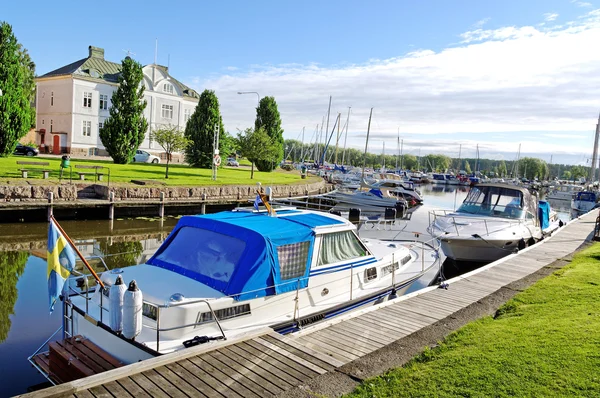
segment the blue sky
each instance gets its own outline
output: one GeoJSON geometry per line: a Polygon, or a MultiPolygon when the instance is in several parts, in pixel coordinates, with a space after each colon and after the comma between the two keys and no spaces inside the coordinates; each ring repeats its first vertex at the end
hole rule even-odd
{"type": "Polygon", "coordinates": [[[198,90],[214,89],[219,97],[226,128],[232,133],[253,125],[255,96],[237,96],[236,91],[257,91],[261,96],[274,95],[279,104],[286,138],[299,138],[303,126],[307,143],[327,111],[329,95],[333,95],[332,120],[339,111],[344,121],[348,107],[352,107],[349,128],[348,146],[363,148],[370,106],[375,108],[369,148],[373,152],[381,152],[385,140],[387,152],[395,152],[398,129],[409,153],[443,152],[456,157],[461,144],[463,156],[474,156],[477,143],[482,157],[514,159],[520,142],[522,153],[562,162],[585,164],[590,157],[596,120],[600,105],[600,56],[594,53],[600,38],[600,14],[594,1],[565,0],[491,1],[460,0],[448,1],[256,1],[209,2],[103,1],[95,5],[61,1],[29,1],[28,6],[39,18],[15,2],[3,5],[0,18],[12,24],[18,39],[29,51],[40,75],[86,56],[88,44],[104,48],[107,59],[118,62],[129,49],[142,64],[153,63],[155,42],[158,37],[158,64],[169,64],[172,75],[198,90]]]}

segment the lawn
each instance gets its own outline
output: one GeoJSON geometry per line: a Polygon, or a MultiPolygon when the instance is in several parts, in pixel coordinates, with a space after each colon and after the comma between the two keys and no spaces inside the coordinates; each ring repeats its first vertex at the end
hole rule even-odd
{"type": "Polygon", "coordinates": [[[495,317],[487,317],[469,324],[450,335],[435,348],[426,350],[403,367],[366,381],[347,397],[548,397],[561,396],[600,397],[600,243],[596,244],[576,255],[571,264],[538,282],[513,298],[498,311],[495,317]]]}
{"type": "MultiPolygon", "coordinates": [[[[81,159],[71,159],[72,175],[74,180],[78,178],[76,171],[91,171],[77,169],[74,165],[100,165],[110,168],[110,183],[129,183],[132,179],[143,180],[155,180],[169,185],[186,186],[235,185],[255,184],[260,181],[263,185],[274,184],[280,184],[311,183],[319,180],[314,177],[302,180],[298,171],[289,172],[279,169],[270,173],[254,171],[254,179],[250,179],[251,172],[249,167],[222,167],[218,169],[217,181],[212,181],[212,169],[193,168],[187,165],[173,164],[169,165],[169,179],[164,179],[166,163],[155,164],[135,163],[124,165],[115,164],[109,161],[104,161],[81,159]]],[[[41,183],[45,181],[50,182],[55,182],[59,179],[60,165],[60,158],[10,156],[5,158],[0,158],[0,184],[8,183],[17,184],[25,182],[19,169],[24,168],[40,168],[40,166],[29,166],[17,165],[17,161],[49,162],[48,169],[52,170],[49,180],[43,180],[41,173],[29,173],[28,180],[41,183]]],[[[64,175],[68,178],[69,173],[66,169],[64,175]]]]}

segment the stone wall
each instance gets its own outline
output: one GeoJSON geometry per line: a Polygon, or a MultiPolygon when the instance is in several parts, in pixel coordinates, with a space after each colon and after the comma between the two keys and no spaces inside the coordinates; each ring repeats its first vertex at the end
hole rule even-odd
{"type": "Polygon", "coordinates": [[[47,201],[48,197],[48,192],[53,192],[54,200],[67,201],[74,201],[77,197],[77,185],[62,184],[61,185],[39,186],[22,185],[18,186],[0,186],[0,201],[47,201]]]}
{"type": "MultiPolygon", "coordinates": [[[[238,200],[253,199],[256,195],[256,185],[229,186],[207,187],[171,187],[167,186],[161,187],[113,187],[109,188],[103,185],[93,185],[98,199],[108,199],[109,191],[113,191],[115,196],[115,201],[124,200],[159,199],[162,191],[165,195],[165,200],[184,200],[189,199],[198,200],[202,199],[211,200],[238,200]]],[[[273,197],[288,197],[301,196],[309,194],[325,193],[331,190],[331,186],[326,184],[323,180],[318,182],[310,184],[286,185],[272,186],[273,197]]]]}

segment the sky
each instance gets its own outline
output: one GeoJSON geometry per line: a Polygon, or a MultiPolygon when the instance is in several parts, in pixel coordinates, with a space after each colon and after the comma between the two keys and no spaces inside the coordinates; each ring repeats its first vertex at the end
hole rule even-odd
{"type": "Polygon", "coordinates": [[[278,103],[285,138],[301,140],[312,144],[326,119],[330,95],[332,100],[329,128],[330,134],[339,112],[342,127],[349,116],[347,146],[364,151],[370,109],[373,108],[368,151],[378,153],[397,154],[400,135],[404,154],[442,153],[452,157],[475,157],[477,147],[481,158],[515,160],[520,146],[520,156],[536,156],[548,162],[589,165],[600,106],[600,0],[510,0],[496,1],[464,0],[411,0],[243,1],[103,1],[95,5],[72,1],[29,1],[25,10],[19,2],[6,2],[0,8],[0,20],[11,24],[18,40],[28,49],[40,75],[87,56],[89,45],[105,48],[105,58],[118,63],[128,52],[143,65],[153,63],[157,41],[157,63],[168,66],[171,75],[198,91],[215,90],[219,100],[225,128],[232,134],[254,125],[257,97],[273,96],[278,103]],[[238,91],[259,93],[238,95],[238,91]]]}

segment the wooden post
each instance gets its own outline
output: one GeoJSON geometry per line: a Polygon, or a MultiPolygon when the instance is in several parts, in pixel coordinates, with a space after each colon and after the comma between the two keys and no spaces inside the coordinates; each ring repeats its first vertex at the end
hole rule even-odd
{"type": "Polygon", "coordinates": [[[203,204],[202,202],[201,209],[201,214],[206,214],[206,205],[204,201],[206,201],[207,197],[207,195],[208,194],[204,193],[202,195],[203,204]]]}
{"type": "Polygon", "coordinates": [[[109,210],[109,216],[108,214],[109,220],[114,220],[114,192],[112,191],[110,192],[109,193],[109,203],[110,201],[109,210]]]}
{"type": "Polygon", "coordinates": [[[159,213],[159,217],[162,219],[164,216],[164,199],[165,195],[164,192],[160,192],[160,196],[159,213]]]}
{"type": "Polygon", "coordinates": [[[48,207],[47,211],[48,211],[47,217],[49,222],[53,216],[53,192],[48,192],[48,207]]]}

